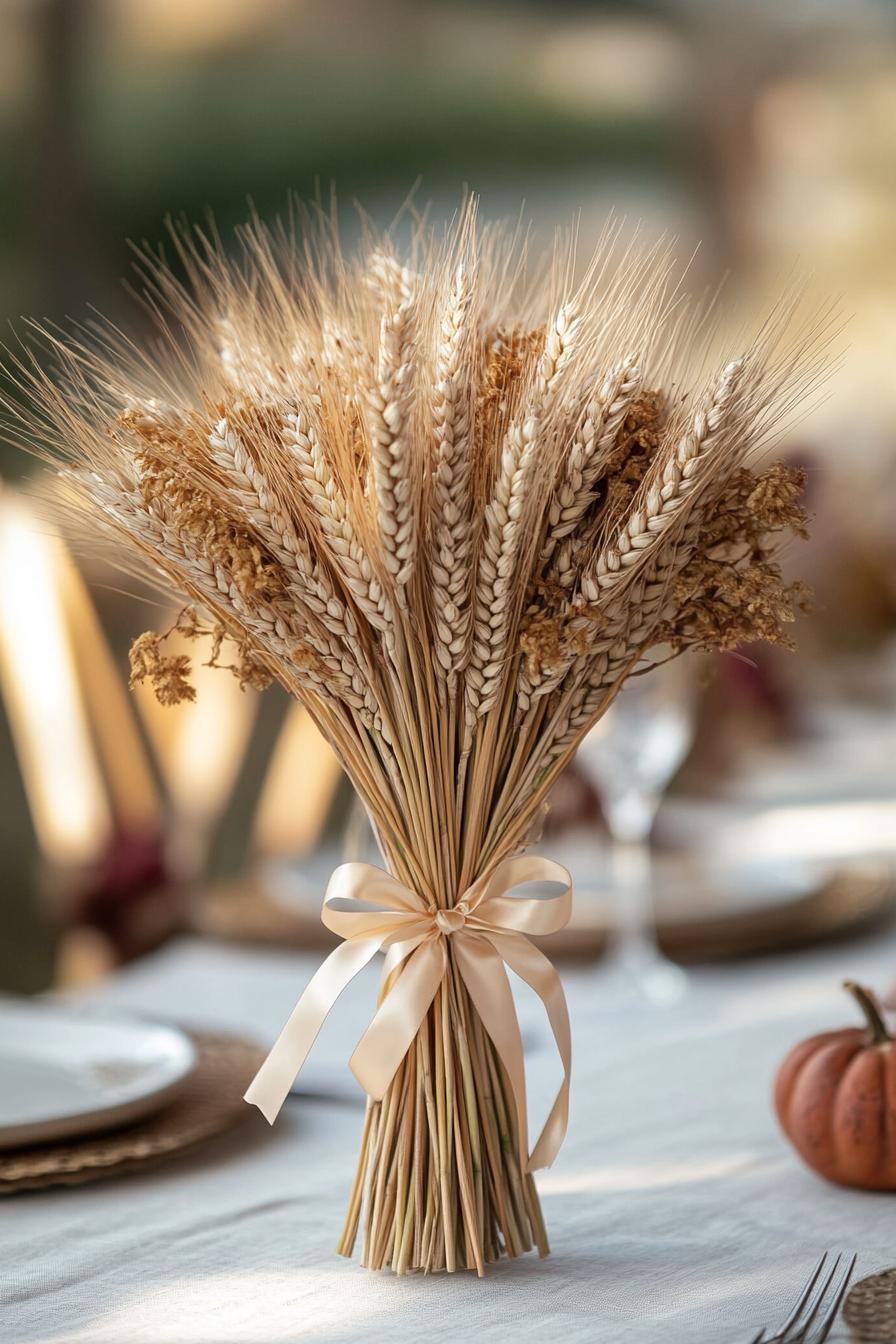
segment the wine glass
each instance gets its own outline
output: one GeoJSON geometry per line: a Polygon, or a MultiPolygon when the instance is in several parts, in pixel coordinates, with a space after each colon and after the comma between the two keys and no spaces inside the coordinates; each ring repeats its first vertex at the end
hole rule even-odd
{"type": "Polygon", "coordinates": [[[578,750],[578,763],[599,793],[611,838],[616,910],[609,954],[614,971],[651,1002],[666,1004],[679,1000],[687,989],[685,971],[664,957],[657,944],[650,837],[664,790],[688,754],[694,734],[698,661],[694,655],[684,655],[644,672],[631,675],[605,714],[587,734],[578,750]]]}

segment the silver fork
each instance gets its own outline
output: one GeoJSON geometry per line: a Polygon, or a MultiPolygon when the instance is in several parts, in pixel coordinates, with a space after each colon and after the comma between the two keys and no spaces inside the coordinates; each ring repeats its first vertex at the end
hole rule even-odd
{"type": "Polygon", "coordinates": [[[751,1340],[749,1344],[821,1344],[828,1338],[847,1290],[857,1259],[855,1254],[849,1258],[838,1254],[829,1267],[827,1251],[820,1259],[786,1322],[775,1333],[767,1334],[765,1327],[751,1340]]]}

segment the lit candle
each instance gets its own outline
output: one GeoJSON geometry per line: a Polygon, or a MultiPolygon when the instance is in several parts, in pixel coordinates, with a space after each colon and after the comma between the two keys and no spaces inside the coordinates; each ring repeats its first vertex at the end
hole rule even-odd
{"type": "Polygon", "coordinates": [[[276,746],[258,805],[253,834],[253,847],[263,858],[291,858],[309,853],[320,838],[343,773],[334,753],[319,732],[305,709],[296,703],[290,710],[276,746]]]}
{"type": "Polygon", "coordinates": [[[111,810],[91,737],[84,703],[79,695],[77,669],[66,623],[61,576],[66,559],[60,540],[46,524],[37,524],[19,497],[7,488],[0,495],[0,678],[17,755],[38,841],[48,862],[63,867],[86,865],[96,861],[110,843],[112,828],[111,810]]]}
{"type": "Polygon", "coordinates": [[[139,733],[131,700],[123,676],[123,669],[116,665],[83,579],[67,554],[61,572],[65,609],[84,699],[112,801],[116,821],[125,834],[136,837],[158,835],[162,828],[161,803],[144,744],[139,733]]]}

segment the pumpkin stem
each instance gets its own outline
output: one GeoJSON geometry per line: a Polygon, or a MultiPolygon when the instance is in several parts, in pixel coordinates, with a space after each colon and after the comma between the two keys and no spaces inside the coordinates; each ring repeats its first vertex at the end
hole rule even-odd
{"type": "Polygon", "coordinates": [[[891,1042],[893,1038],[888,1030],[876,999],[871,991],[855,982],[851,981],[845,981],[843,986],[855,999],[864,1013],[869,1031],[871,1045],[882,1045],[891,1042]]]}

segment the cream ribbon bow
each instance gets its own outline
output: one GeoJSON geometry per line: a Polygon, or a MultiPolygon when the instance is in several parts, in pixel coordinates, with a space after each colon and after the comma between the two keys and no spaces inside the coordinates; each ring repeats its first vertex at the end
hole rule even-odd
{"type": "Polygon", "coordinates": [[[474,882],[453,909],[427,909],[417,894],[381,869],[358,861],[341,865],[332,875],[323,903],[322,922],[345,940],[324,961],[308,985],[245,1095],[273,1123],[331,1008],[348,983],[382,949],[387,950],[378,1009],[349,1061],[353,1073],[371,1098],[381,1099],[422,1023],[447,971],[449,952],[507,1072],[515,1100],[523,1169],[536,1170],[553,1163],[567,1129],[571,1050],[568,1010],[558,974],[547,957],[535,947],[528,936],[553,933],[566,925],[571,910],[571,879],[565,868],[541,856],[517,856],[501,862],[491,874],[474,882]],[[527,982],[543,1002],[563,1067],[563,1079],[537,1143],[529,1157],[523,1045],[506,966],[527,982]],[[514,886],[533,880],[561,884],[559,895],[530,898],[509,895],[514,886]]]}

